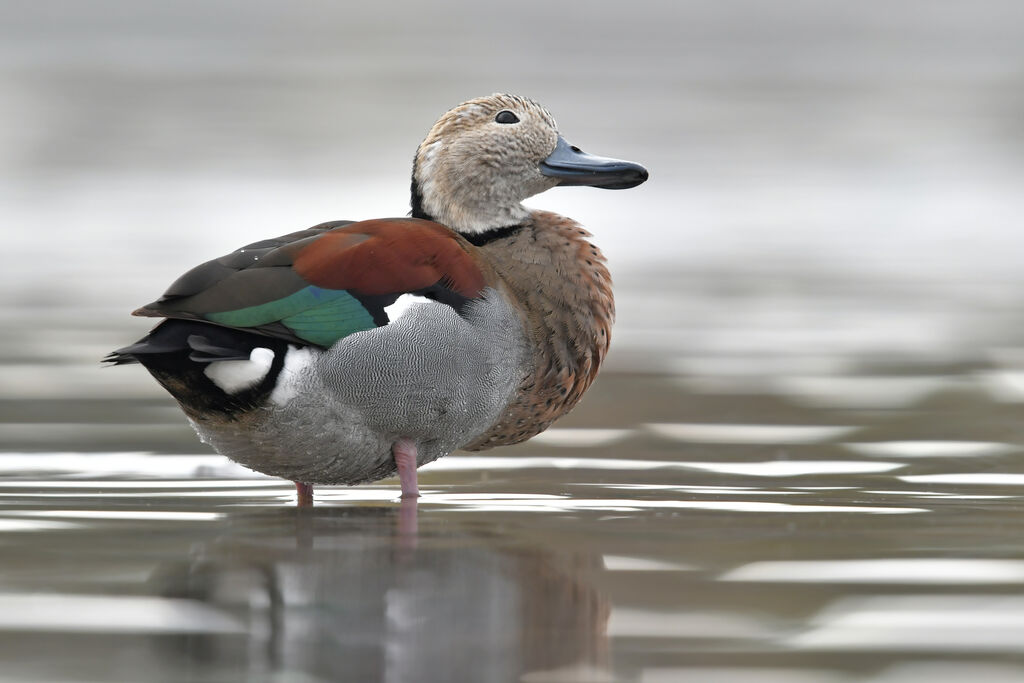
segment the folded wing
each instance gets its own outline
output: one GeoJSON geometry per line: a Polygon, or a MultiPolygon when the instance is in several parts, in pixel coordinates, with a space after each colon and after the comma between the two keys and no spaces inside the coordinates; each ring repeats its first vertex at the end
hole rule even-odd
{"type": "Polygon", "coordinates": [[[410,293],[437,300],[460,311],[470,300],[480,297],[487,283],[473,246],[442,225],[414,218],[393,218],[354,222],[340,221],[245,246],[220,258],[198,265],[173,283],[160,299],[135,311],[135,315],[198,320],[290,341],[327,348],[346,335],[389,323],[385,309],[403,294],[410,293]]]}

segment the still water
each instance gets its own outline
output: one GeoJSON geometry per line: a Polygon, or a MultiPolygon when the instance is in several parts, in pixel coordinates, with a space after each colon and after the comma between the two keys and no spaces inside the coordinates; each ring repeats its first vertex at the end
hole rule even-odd
{"type": "Polygon", "coordinates": [[[657,1],[564,3],[524,0],[514,7],[458,0],[392,5],[218,0],[8,3],[0,30],[0,210],[0,682],[423,681],[813,683],[1024,680],[1024,191],[1024,6],[1015,0],[864,3],[657,1]],[[407,210],[409,160],[431,121],[454,103],[500,89],[535,97],[551,108],[567,138],[594,153],[636,160],[651,169],[651,181],[625,194],[560,188],[530,202],[581,219],[610,258],[619,314],[607,367],[575,412],[529,443],[480,455],[454,455],[422,469],[419,504],[400,504],[396,481],[354,488],[319,488],[314,510],[296,510],[292,485],[246,471],[203,449],[170,400],[140,368],[99,368],[100,357],[140,336],[149,323],[127,317],[193,264],[252,241],[330,220],[402,215],[407,210]]]}
{"type": "Polygon", "coordinates": [[[626,279],[621,307],[630,310],[619,353],[576,412],[528,444],[483,455],[454,455],[421,469],[421,502],[400,504],[396,482],[352,488],[319,488],[314,510],[296,510],[292,485],[249,472],[203,450],[172,405],[135,369],[35,365],[33,392],[14,381],[3,388],[0,465],[0,681],[82,681],[799,681],[1016,681],[1024,678],[1024,420],[1024,345],[1005,344],[1024,310],[989,287],[965,296],[964,305],[929,308],[932,287],[862,288],[834,281],[801,284],[797,298],[774,278],[722,290],[699,285],[721,279],[695,274],[626,279]],[[692,292],[672,299],[684,314],[648,320],[659,332],[644,333],[643,301],[649,288],[692,292]],[[68,367],[86,379],[62,383],[68,367]],[[94,396],[96,383],[110,381],[107,395],[94,396]]]}

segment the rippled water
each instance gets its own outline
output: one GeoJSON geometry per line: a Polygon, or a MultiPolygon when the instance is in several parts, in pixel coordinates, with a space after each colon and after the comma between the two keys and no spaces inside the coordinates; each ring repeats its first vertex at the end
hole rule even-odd
{"type": "Polygon", "coordinates": [[[0,129],[0,227],[5,247],[0,288],[0,681],[570,681],[815,682],[1024,681],[1024,236],[1023,13],[1016,0],[886,4],[720,1],[554,3],[526,0],[494,21],[492,5],[454,0],[384,10],[370,5],[216,1],[145,4],[100,0],[18,5],[0,23],[0,109],[13,124],[0,129]],[[292,485],[251,473],[203,449],[167,395],[139,368],[100,369],[97,359],[140,335],[149,324],[126,316],[188,267],[246,242],[331,219],[403,214],[407,207],[409,159],[430,120],[457,101],[503,88],[534,96],[552,107],[568,138],[595,153],[632,158],[651,167],[651,181],[625,194],[556,189],[531,202],[582,219],[611,258],[619,314],[607,367],[578,410],[529,443],[483,455],[454,455],[422,469],[419,505],[398,502],[396,481],[354,488],[318,488],[313,510],[296,510],[292,485]]]}
{"type": "Polygon", "coordinates": [[[702,361],[719,372],[675,375],[609,372],[564,424],[521,446],[482,456],[454,455],[421,469],[422,500],[417,505],[397,501],[397,484],[317,489],[317,508],[297,510],[291,484],[253,474],[200,448],[163,398],[4,400],[6,449],[0,456],[0,654],[6,680],[236,680],[817,681],[1019,680],[1024,674],[1024,506],[1020,407],[989,381],[996,371],[928,367],[836,375],[827,392],[826,376],[748,375],[722,355],[702,361]]]}

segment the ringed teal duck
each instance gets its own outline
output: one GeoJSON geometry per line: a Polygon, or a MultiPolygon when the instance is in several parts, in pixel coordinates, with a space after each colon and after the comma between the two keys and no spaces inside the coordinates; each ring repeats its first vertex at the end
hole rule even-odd
{"type": "Polygon", "coordinates": [[[647,171],[635,163],[588,155],[562,138],[548,109],[529,99],[502,93],[463,102],[439,118],[417,150],[412,171],[412,217],[330,222],[249,245],[187,271],[159,299],[136,310],[135,315],[166,318],[139,342],[110,353],[107,363],[141,363],[178,402],[202,440],[227,457],[251,469],[295,481],[301,505],[311,504],[313,484],[359,484],[399,474],[403,499],[418,496],[416,468],[458,449],[477,450],[525,441],[571,409],[594,380],[608,348],[614,309],[610,278],[603,257],[579,223],[558,214],[525,208],[521,200],[558,185],[584,185],[609,189],[633,188],[648,179],[647,171]]]}

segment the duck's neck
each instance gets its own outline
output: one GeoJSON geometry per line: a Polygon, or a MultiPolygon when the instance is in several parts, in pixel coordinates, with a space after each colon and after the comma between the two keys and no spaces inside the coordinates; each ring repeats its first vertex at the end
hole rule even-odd
{"type": "MultiPolygon", "coordinates": [[[[463,237],[475,246],[480,247],[499,239],[507,237],[523,229],[524,221],[516,224],[494,227],[478,232],[462,233],[463,237]]],[[[411,185],[411,213],[412,217],[440,223],[444,225],[449,225],[437,217],[428,213],[424,207],[423,197],[418,184],[414,176],[411,185]]]]}
{"type": "Polygon", "coordinates": [[[490,183],[483,177],[463,178],[457,183],[449,182],[442,172],[430,167],[432,156],[424,153],[414,164],[411,186],[411,198],[412,216],[438,222],[467,237],[519,225],[529,219],[530,211],[497,185],[490,183]]]}

